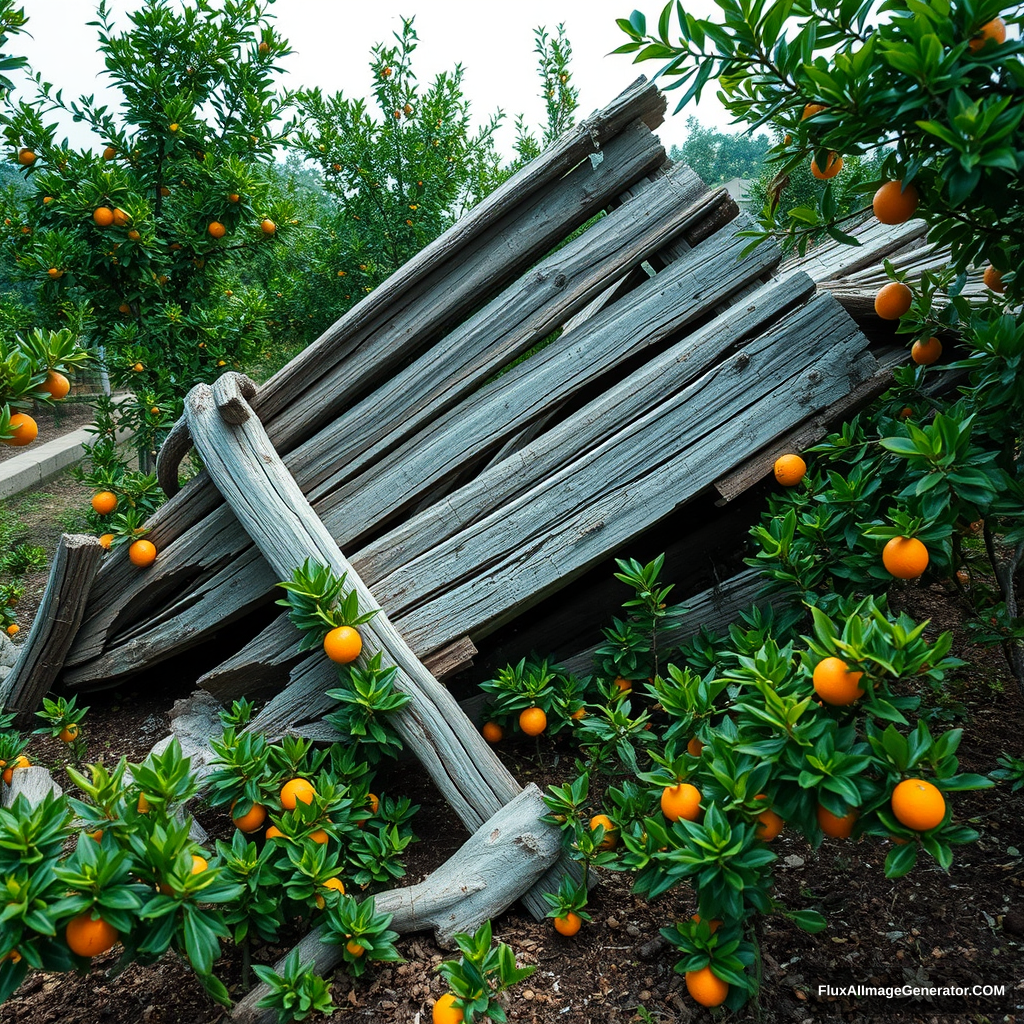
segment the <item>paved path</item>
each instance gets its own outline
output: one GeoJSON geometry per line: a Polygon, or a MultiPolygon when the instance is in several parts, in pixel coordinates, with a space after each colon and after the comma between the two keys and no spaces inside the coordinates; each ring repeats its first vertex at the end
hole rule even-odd
{"type": "Polygon", "coordinates": [[[84,427],[41,444],[33,444],[17,455],[0,463],[0,499],[7,498],[37,485],[83,457],[82,445],[96,441],[97,435],[84,427]]]}

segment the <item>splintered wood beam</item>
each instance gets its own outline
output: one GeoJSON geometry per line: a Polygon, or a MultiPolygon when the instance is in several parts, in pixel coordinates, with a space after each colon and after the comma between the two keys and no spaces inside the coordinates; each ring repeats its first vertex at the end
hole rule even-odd
{"type": "MultiPolygon", "coordinates": [[[[471,833],[522,791],[519,785],[462,712],[448,690],[439,684],[414,654],[336,544],[275,451],[258,418],[254,414],[241,423],[229,424],[221,417],[212,389],[199,384],[186,397],[185,412],[195,447],[229,507],[280,579],[285,581],[309,558],[345,577],[347,589],[358,594],[360,612],[376,611],[375,616],[360,628],[363,641],[362,665],[379,652],[397,668],[395,689],[409,696],[409,703],[392,717],[395,728],[429,773],[441,793],[471,833]]],[[[531,911],[542,916],[545,911],[539,892],[533,897],[531,911]]],[[[259,728],[259,717],[250,727],[259,728]]]]}
{"type": "Polygon", "coordinates": [[[56,679],[74,639],[89,601],[90,591],[104,550],[95,536],[63,534],[59,541],[42,601],[17,661],[0,688],[0,707],[17,714],[15,722],[20,729],[35,723],[34,714],[56,679]]]}
{"type": "MultiPolygon", "coordinates": [[[[548,812],[539,789],[532,783],[481,826],[453,856],[420,883],[375,895],[375,911],[392,915],[391,929],[401,934],[431,929],[440,945],[450,949],[458,932],[472,933],[485,921],[498,916],[526,891],[557,861],[561,847],[558,831],[538,824],[540,817],[548,812]]],[[[344,946],[323,943],[325,928],[321,926],[308,933],[298,944],[300,963],[312,963],[314,971],[325,975],[340,962],[344,946]]],[[[256,1006],[270,989],[260,983],[237,1004],[230,1015],[235,1024],[273,1024],[276,1011],[256,1006]]],[[[274,969],[281,973],[286,957],[274,964],[274,969]]]]}

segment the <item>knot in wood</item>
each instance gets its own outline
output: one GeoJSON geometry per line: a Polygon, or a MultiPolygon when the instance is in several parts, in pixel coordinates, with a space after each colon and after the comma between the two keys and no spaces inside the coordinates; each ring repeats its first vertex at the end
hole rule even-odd
{"type": "Polygon", "coordinates": [[[812,384],[817,384],[822,380],[822,376],[819,370],[813,370],[808,373],[808,381],[812,384]]]}
{"type": "Polygon", "coordinates": [[[749,365],[751,357],[745,352],[739,352],[736,358],[736,366],[737,370],[743,370],[749,365]]]}
{"type": "Polygon", "coordinates": [[[563,289],[567,283],[567,276],[563,273],[558,273],[554,279],[553,284],[558,289],[563,289]]]}

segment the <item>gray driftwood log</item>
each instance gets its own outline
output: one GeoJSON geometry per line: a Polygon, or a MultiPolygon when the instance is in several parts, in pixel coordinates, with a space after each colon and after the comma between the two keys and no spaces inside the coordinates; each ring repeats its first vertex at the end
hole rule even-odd
{"type": "MultiPolygon", "coordinates": [[[[452,857],[420,883],[378,894],[375,898],[376,911],[393,915],[390,927],[401,934],[432,929],[440,946],[451,947],[455,933],[474,931],[481,923],[500,914],[527,890],[556,862],[561,848],[558,831],[538,824],[539,817],[547,812],[539,789],[532,783],[477,830],[452,857]]],[[[313,929],[298,945],[302,964],[312,962],[317,973],[329,972],[341,959],[341,947],[321,943],[322,929],[313,929]]],[[[274,1018],[273,1010],[258,1009],[256,1005],[269,989],[259,984],[235,1007],[231,1018],[239,1024],[270,1024],[274,1018]]],[[[283,959],[274,968],[282,971],[283,959]]]]}
{"type": "Polygon", "coordinates": [[[43,598],[26,641],[21,647],[18,659],[0,687],[0,707],[9,712],[17,712],[15,724],[22,729],[36,722],[34,714],[62,668],[87,606],[94,578],[104,551],[95,536],[63,534],[59,540],[43,598]]]}
{"type": "MultiPolygon", "coordinates": [[[[448,690],[434,679],[406,643],[325,528],[277,454],[258,418],[251,414],[244,422],[228,424],[217,409],[233,377],[226,375],[218,396],[205,384],[191,389],[185,403],[185,414],[196,450],[243,529],[250,535],[279,579],[286,580],[309,558],[345,577],[347,588],[357,593],[361,612],[378,611],[361,629],[363,643],[362,663],[380,652],[398,669],[395,688],[412,698],[393,718],[396,729],[426,769],[444,797],[471,833],[521,792],[521,788],[463,713],[448,690]]],[[[539,917],[547,912],[539,893],[531,893],[523,902],[539,917]]],[[[557,876],[546,887],[557,888],[557,876]]]]}

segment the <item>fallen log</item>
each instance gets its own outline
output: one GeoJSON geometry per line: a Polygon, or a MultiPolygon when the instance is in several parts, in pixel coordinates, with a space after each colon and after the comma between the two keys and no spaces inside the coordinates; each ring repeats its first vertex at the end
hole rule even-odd
{"type": "MultiPolygon", "coordinates": [[[[357,593],[361,613],[376,611],[375,617],[361,627],[363,642],[362,664],[380,652],[398,669],[394,689],[409,696],[410,702],[391,718],[396,729],[427,770],[436,786],[469,830],[473,831],[522,791],[516,781],[462,713],[448,690],[435,680],[416,657],[316,515],[274,449],[258,419],[252,414],[242,423],[227,424],[218,411],[237,376],[225,375],[217,394],[205,384],[194,387],[185,400],[185,413],[194,445],[229,507],[281,580],[290,580],[293,570],[309,559],[346,578],[347,589],[357,593]]],[[[539,893],[527,894],[527,907],[539,917],[546,911],[539,893]]],[[[259,729],[259,715],[249,727],[259,729]]]]}
{"type": "Polygon", "coordinates": [[[18,728],[26,728],[36,722],[34,715],[57,678],[89,602],[91,588],[104,550],[94,536],[63,534],[58,543],[42,602],[34,618],[27,640],[21,647],[18,659],[0,686],[0,707],[16,714],[15,723],[18,728]]]}
{"type": "MultiPolygon", "coordinates": [[[[377,894],[374,898],[376,911],[393,915],[390,927],[401,934],[432,929],[440,946],[451,947],[455,933],[474,931],[485,921],[498,916],[533,885],[559,857],[561,843],[559,830],[537,823],[547,811],[539,789],[532,783],[481,826],[455,854],[421,883],[377,894]]],[[[300,963],[313,963],[316,973],[327,974],[341,959],[342,946],[322,943],[324,928],[312,930],[298,945],[300,963]]],[[[239,1024],[270,1024],[274,1019],[274,1010],[260,1009],[256,1005],[269,991],[267,985],[257,985],[232,1011],[231,1018],[239,1024]]],[[[284,957],[275,964],[276,971],[283,971],[284,957]]]]}

